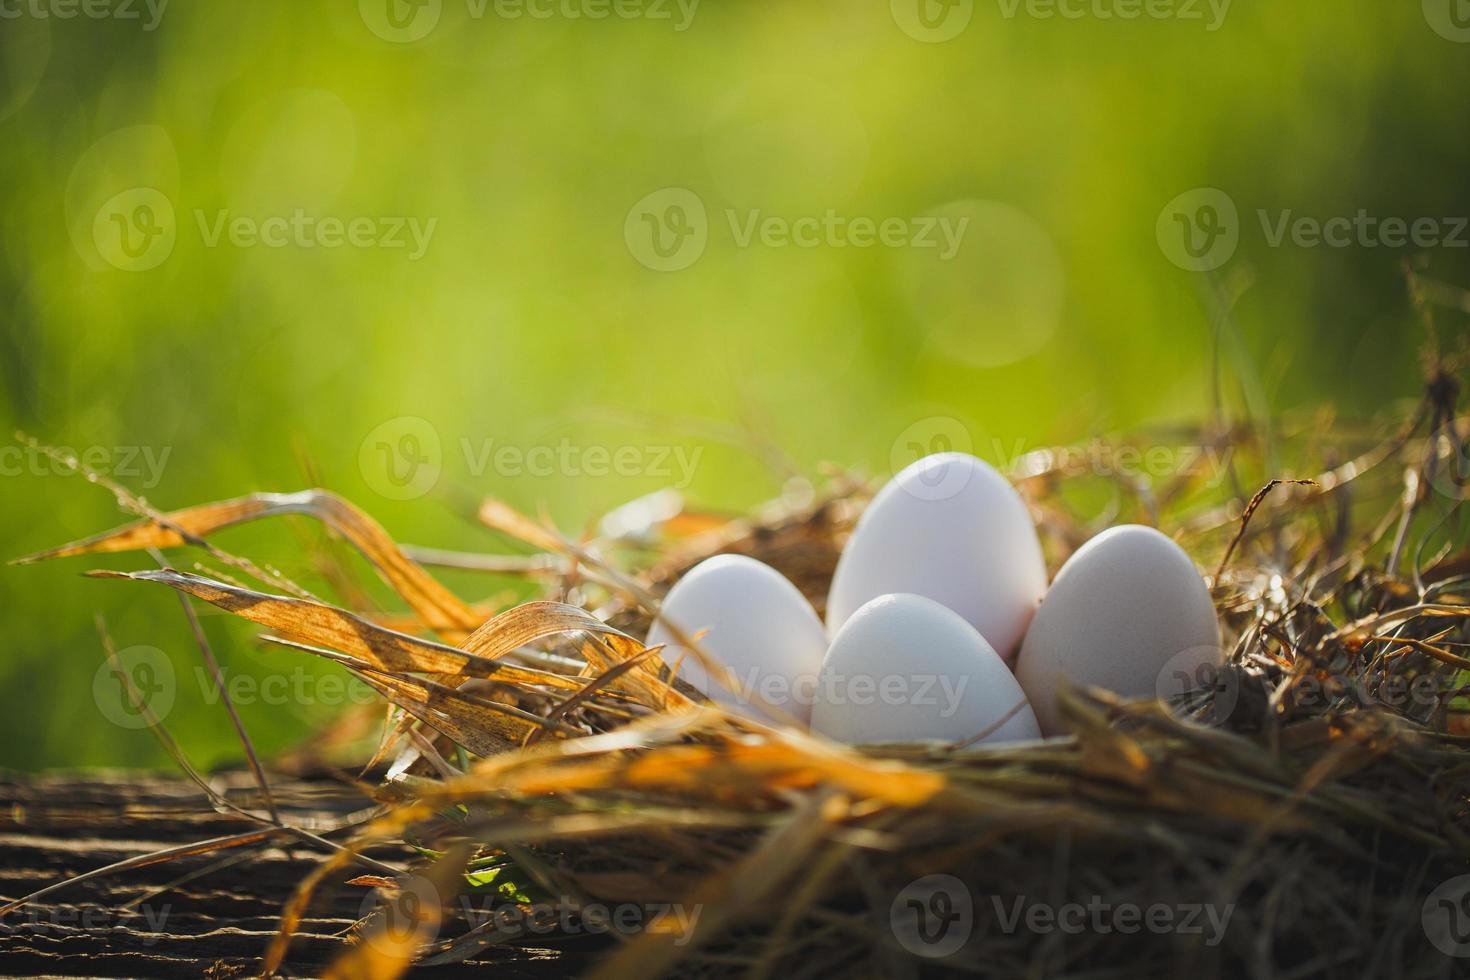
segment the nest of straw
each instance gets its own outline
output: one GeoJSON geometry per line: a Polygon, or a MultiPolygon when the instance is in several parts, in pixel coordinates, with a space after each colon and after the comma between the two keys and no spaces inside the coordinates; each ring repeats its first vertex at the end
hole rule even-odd
{"type": "MultiPolygon", "coordinates": [[[[670,681],[658,655],[639,643],[660,595],[690,566],[715,552],[747,553],[785,572],[820,608],[838,553],[873,484],[850,474],[735,520],[642,501],[618,514],[619,539],[576,539],[490,499],[478,519],[533,549],[524,557],[450,555],[400,547],[365,513],[330,493],[265,494],[162,514],[113,485],[137,522],[36,557],[203,548],[200,565],[102,575],[160,584],[260,624],[273,640],[346,665],[392,704],[378,758],[396,760],[378,792],[382,811],[300,888],[265,959],[268,973],[289,964],[291,930],[316,891],[374,842],[408,840],[425,856],[420,875],[444,901],[420,903],[393,934],[371,915],[339,975],[390,977],[418,965],[461,962],[494,945],[554,945],[596,907],[681,908],[683,921],[651,921],[608,944],[597,974],[806,977],[970,973],[986,976],[1463,977],[1467,961],[1446,954],[1435,921],[1470,930],[1470,908],[1436,910],[1434,890],[1470,870],[1470,746],[1463,694],[1470,669],[1470,558],[1464,528],[1466,423],[1455,412],[1459,381],[1443,362],[1430,368],[1424,398],[1398,422],[1354,427],[1322,413],[1263,431],[1246,424],[1110,441],[1110,452],[1169,442],[1211,448],[1220,467],[1190,466],[1159,482],[1099,472],[1097,449],[1029,453],[1013,473],[1037,519],[1052,568],[1098,529],[1124,519],[1156,524],[1188,548],[1209,577],[1231,654],[1223,672],[1168,704],[1073,689],[1063,700],[1076,734],[1042,743],[997,746],[914,744],[852,749],[729,715],[670,681]],[[221,528],[288,513],[320,520],[336,542],[314,558],[340,594],[331,601],[212,543],[221,528]],[[970,910],[964,941],[941,958],[900,937],[905,896],[936,874],[961,882],[970,910]],[[426,570],[437,563],[524,575],[543,598],[502,609],[461,600],[426,570]],[[342,541],[359,550],[404,601],[399,613],[365,607],[334,554],[342,541]],[[1089,916],[1081,929],[1032,917],[1031,909],[1089,908],[1173,909],[1170,929],[1089,916]],[[531,933],[527,918],[468,914],[448,899],[467,890],[484,897],[479,909],[552,907],[558,926],[531,933]]],[[[362,880],[392,894],[405,884],[370,875],[362,880]]]]}

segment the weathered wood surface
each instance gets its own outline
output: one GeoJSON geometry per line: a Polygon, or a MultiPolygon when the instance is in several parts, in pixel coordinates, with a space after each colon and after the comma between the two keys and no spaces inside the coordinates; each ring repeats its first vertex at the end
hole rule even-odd
{"type": "MultiPolygon", "coordinates": [[[[121,871],[73,885],[0,922],[0,976],[177,977],[254,976],[288,896],[326,854],[321,848],[284,840],[121,871]]],[[[121,860],[261,826],[237,815],[214,811],[199,788],[187,782],[117,775],[24,777],[0,774],[0,895],[9,901],[58,881],[121,860]]],[[[342,886],[323,889],[299,929],[286,964],[290,976],[313,976],[347,947],[350,929],[363,913],[366,889],[342,886]]],[[[370,805],[358,790],[337,781],[283,781],[272,786],[285,821],[312,830],[333,825],[370,805]]],[[[457,967],[417,971],[416,976],[448,977],[493,974],[501,979],[564,976],[586,962],[587,951],[496,947],[457,967]]],[[[248,775],[232,774],[217,781],[233,801],[250,808],[259,804],[248,775]]],[[[390,864],[400,864],[408,854],[403,848],[385,848],[372,855],[390,864]]]]}

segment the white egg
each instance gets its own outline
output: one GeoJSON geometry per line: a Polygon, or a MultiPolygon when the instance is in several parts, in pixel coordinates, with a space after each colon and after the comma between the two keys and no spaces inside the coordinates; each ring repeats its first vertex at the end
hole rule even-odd
{"type": "Polygon", "coordinates": [[[648,645],[667,644],[661,656],[672,666],[679,663],[679,676],[718,702],[759,720],[775,720],[763,706],[771,704],[805,723],[809,720],[816,680],[826,648],[826,634],[816,612],[797,588],[776,570],[755,559],[737,555],[721,555],[707,559],[688,571],[668,593],[646,641],[648,645]],[[679,645],[667,623],[674,624],[701,649],[734,673],[736,681],[753,695],[746,698],[715,681],[695,654],[679,645]]]}
{"type": "Polygon", "coordinates": [[[812,717],[812,730],[840,742],[863,744],[927,740],[964,741],[988,732],[981,741],[990,743],[1040,738],[1037,721],[1010,669],[980,633],[953,611],[923,596],[900,594],[875,598],[852,615],[838,632],[822,665],[812,717]]]}
{"type": "Polygon", "coordinates": [[[991,466],[965,453],[943,453],[925,457],[902,470],[876,496],[858,522],[836,568],[828,597],[827,628],[832,637],[862,605],[883,594],[910,593],[930,598],[953,610],[975,627],[1008,663],[1045,592],[1046,571],[1040,545],[1026,506],[1009,482],[991,466]]]}
{"type": "Polygon", "coordinates": [[[1055,696],[1062,683],[1102,688],[1127,697],[1155,697],[1165,674],[1182,671],[1192,675],[1221,661],[1220,634],[1215,609],[1208,591],[1192,561],[1179,546],[1156,529],[1131,524],[1110,529],[1088,541],[1063,565],[1030,627],[1016,665],[1016,675],[1031,700],[1043,732],[1050,735],[1066,731],[1055,696]]]}

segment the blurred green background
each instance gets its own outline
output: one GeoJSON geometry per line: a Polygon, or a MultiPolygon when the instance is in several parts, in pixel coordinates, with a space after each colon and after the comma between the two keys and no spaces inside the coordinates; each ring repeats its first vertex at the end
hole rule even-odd
{"type": "MultiPolygon", "coordinates": [[[[1466,230],[1438,243],[1272,241],[1280,216],[1434,219],[1443,239],[1470,210],[1463,92],[1470,75],[1470,36],[1453,17],[1456,2],[1295,4],[1074,0],[1063,8],[1005,0],[788,2],[582,0],[177,4],[0,0],[0,422],[71,449],[165,509],[256,491],[300,489],[308,456],[324,484],[368,508],[402,541],[496,551],[504,544],[464,519],[463,501],[490,492],[577,530],[614,505],[675,482],[704,506],[739,510],[779,493],[784,476],[729,432],[754,434],[810,476],[824,460],[890,472],[910,441],[961,432],[982,457],[1206,414],[1220,295],[1234,300],[1223,368],[1230,400],[1275,415],[1329,401],[1346,417],[1369,417],[1418,392],[1422,327],[1407,303],[1401,263],[1409,255],[1435,283],[1468,284],[1466,230]],[[962,232],[953,255],[924,243],[943,227],[962,232]],[[861,228],[888,220],[887,241],[865,242],[861,228]],[[1195,222],[1197,257],[1183,249],[1183,220],[1195,222]]],[[[0,766],[166,763],[150,734],[109,724],[92,694],[101,652],[92,617],[102,611],[119,646],[158,646],[180,679],[167,724],[207,766],[239,757],[227,717],[200,692],[192,644],[175,597],[162,588],[80,578],[87,567],[145,567],[146,556],[0,568],[0,766]]],[[[6,559],[122,523],[110,494],[15,447],[1,461],[6,559]]],[[[246,703],[245,718],[265,751],[287,747],[337,711],[327,696],[246,703]]],[[[204,624],[232,675],[317,673],[306,657],[253,646],[252,629],[214,614],[204,624]]],[[[298,533],[281,527],[231,532],[222,543],[309,580],[298,533]]],[[[449,577],[467,596],[485,593],[484,580],[449,577]]],[[[1440,327],[1454,338],[1464,315],[1444,308],[1440,327]]]]}

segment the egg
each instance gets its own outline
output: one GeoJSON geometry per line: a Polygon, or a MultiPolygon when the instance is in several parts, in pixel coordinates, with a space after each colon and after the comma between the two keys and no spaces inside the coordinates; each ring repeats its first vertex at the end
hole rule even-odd
{"type": "Polygon", "coordinates": [[[1009,667],[977,630],[956,613],[929,598],[908,594],[879,596],[858,609],[839,630],[822,664],[812,715],[812,730],[836,741],[859,744],[928,740],[963,741],[987,733],[981,741],[991,743],[1040,738],[1037,721],[1009,667]]]}
{"type": "Polygon", "coordinates": [[[1060,684],[1099,687],[1126,697],[1155,696],[1165,673],[1183,672],[1193,677],[1222,661],[1218,620],[1209,592],[1191,559],[1176,543],[1155,529],[1128,524],[1104,531],[1080,547],[1060,570],[1029,629],[1016,664],[1016,676],[1029,697],[1044,734],[1053,735],[1066,730],[1055,698],[1060,684]]]}
{"type": "Polygon", "coordinates": [[[755,559],[737,555],[721,555],[707,559],[688,571],[669,591],[646,641],[648,645],[667,644],[661,656],[672,666],[679,664],[679,676],[721,704],[762,721],[779,720],[764,707],[770,703],[805,724],[809,719],[816,680],[826,648],[826,635],[819,617],[800,591],[775,569],[755,559]],[[668,624],[672,623],[706,653],[734,673],[738,682],[754,695],[746,697],[715,681],[694,653],[680,646],[668,624]]]}
{"type": "Polygon", "coordinates": [[[1007,480],[990,465],[968,454],[953,452],[930,455],[906,467],[881,489],[857,523],[836,568],[828,596],[827,631],[833,637],[859,608],[881,594],[914,593],[939,602],[968,621],[1008,663],[1046,589],[1046,570],[1039,542],[1025,504],[1007,480]]]}

